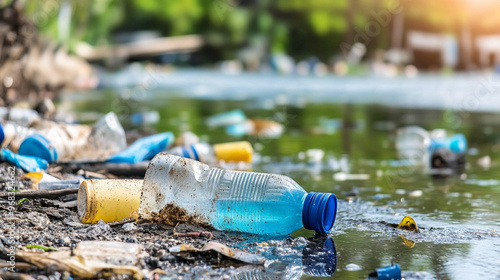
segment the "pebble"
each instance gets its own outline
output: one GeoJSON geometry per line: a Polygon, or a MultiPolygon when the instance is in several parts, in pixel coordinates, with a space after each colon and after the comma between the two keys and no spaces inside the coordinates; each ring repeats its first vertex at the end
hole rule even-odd
{"type": "Polygon", "coordinates": [[[136,227],[135,223],[131,222],[132,223],[127,223],[122,226],[122,228],[125,232],[129,232],[133,231],[137,229],[137,225],[136,227]]]}

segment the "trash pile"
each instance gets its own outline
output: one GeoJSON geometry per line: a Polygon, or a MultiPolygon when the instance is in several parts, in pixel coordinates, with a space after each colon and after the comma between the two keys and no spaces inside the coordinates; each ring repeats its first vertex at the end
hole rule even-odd
{"type": "MultiPolygon", "coordinates": [[[[252,145],[247,141],[213,144],[203,142],[193,133],[185,132],[176,140],[172,132],[164,132],[139,138],[128,146],[125,132],[117,116],[112,112],[104,115],[92,125],[71,124],[42,118],[34,109],[2,108],[0,129],[1,157],[3,167],[18,185],[7,183],[0,197],[6,203],[1,206],[0,213],[8,221],[14,221],[15,231],[31,231],[27,234],[8,238],[14,229],[3,226],[0,250],[0,257],[8,261],[9,250],[15,250],[16,259],[23,264],[16,269],[27,273],[24,277],[43,275],[37,268],[50,275],[64,273],[63,277],[110,277],[120,275],[136,278],[153,278],[155,274],[169,274],[154,268],[168,268],[179,263],[178,259],[193,260],[189,255],[198,254],[210,256],[201,260],[207,264],[213,264],[211,257],[216,251],[219,264],[222,255],[231,260],[223,269],[242,263],[260,266],[276,263],[259,254],[236,249],[222,243],[233,243],[235,233],[240,241],[245,236],[283,237],[302,227],[316,231],[318,236],[328,234],[333,228],[337,211],[337,200],[335,194],[307,192],[288,176],[227,169],[228,163],[240,170],[250,170],[254,154],[252,145]],[[157,254],[154,243],[162,246],[163,265],[155,264],[151,256],[157,254]],[[164,231],[156,236],[149,231],[164,231]],[[162,242],[168,236],[171,240],[162,242]]],[[[329,273],[311,271],[312,275],[329,273]]]]}
{"type": "MultiPolygon", "coordinates": [[[[112,112],[105,114],[92,125],[71,124],[42,118],[34,109],[0,108],[0,126],[1,158],[0,172],[5,172],[4,192],[0,192],[0,215],[8,222],[1,227],[0,258],[8,261],[13,250],[20,263],[17,269],[28,275],[58,275],[62,277],[114,277],[119,275],[134,278],[153,278],[182,275],[182,270],[209,265],[215,275],[231,275],[235,280],[245,276],[263,280],[279,273],[290,279],[298,279],[304,274],[315,276],[332,276],[336,267],[336,248],[330,234],[335,223],[338,205],[335,193],[307,192],[292,179],[283,175],[250,171],[255,157],[252,145],[247,141],[212,144],[202,141],[193,132],[185,132],[176,139],[172,132],[163,132],[139,138],[128,145],[127,136],[117,116],[112,112]],[[281,260],[276,254],[267,252],[268,242],[250,242],[254,236],[291,242],[293,250],[281,260]],[[310,240],[289,238],[291,233],[302,228],[314,231],[316,235],[310,240]],[[28,235],[11,236],[15,232],[30,231],[28,235]],[[195,266],[184,266],[185,262],[196,262],[195,266]],[[15,228],[7,226],[13,220],[15,228]]],[[[443,130],[426,131],[418,127],[409,127],[398,130],[396,146],[402,162],[441,171],[463,172],[467,142],[461,134],[448,137],[443,130]]],[[[312,169],[322,170],[326,166],[335,171],[333,179],[338,181],[370,179],[369,174],[351,174],[347,158],[330,158],[324,163],[324,150],[310,149],[298,155],[312,169]]],[[[240,110],[211,116],[207,125],[227,127],[230,134],[236,130],[234,125],[245,126],[252,121],[252,129],[244,132],[274,138],[283,131],[272,125],[256,125],[259,121],[246,119],[240,110]]],[[[401,279],[401,270],[397,264],[374,271],[369,277],[375,279],[401,279]]],[[[399,225],[386,224],[396,229],[420,232],[412,217],[405,217],[399,225]]],[[[411,249],[416,243],[400,234],[404,244],[411,249]]],[[[197,272],[192,270],[188,275],[195,276],[197,272]]]]}

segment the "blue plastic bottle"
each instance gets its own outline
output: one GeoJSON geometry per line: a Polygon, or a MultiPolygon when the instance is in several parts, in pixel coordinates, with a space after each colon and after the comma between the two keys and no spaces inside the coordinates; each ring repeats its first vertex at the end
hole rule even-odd
{"type": "Polygon", "coordinates": [[[285,235],[303,227],[314,230],[320,233],[328,233],[332,228],[335,220],[337,207],[337,200],[335,194],[325,193],[308,193],[294,181],[290,178],[282,175],[228,170],[213,168],[200,162],[164,153],[160,153],[152,160],[146,173],[139,212],[140,219],[171,224],[182,222],[195,223],[212,227],[222,230],[268,235],[285,235]]]}

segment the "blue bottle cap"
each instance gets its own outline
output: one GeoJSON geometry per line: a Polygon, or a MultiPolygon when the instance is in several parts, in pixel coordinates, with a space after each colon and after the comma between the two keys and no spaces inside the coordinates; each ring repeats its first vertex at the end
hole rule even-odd
{"type": "Polygon", "coordinates": [[[304,228],[314,230],[319,233],[328,233],[332,228],[334,224],[336,216],[337,210],[337,199],[335,195],[330,193],[318,193],[312,192],[307,195],[303,205],[302,218],[304,228]]]}
{"type": "Polygon", "coordinates": [[[466,151],[467,147],[467,141],[464,135],[462,134],[457,134],[451,137],[450,136],[449,142],[450,140],[449,146],[450,150],[457,153],[463,153],[466,151]]]}
{"type": "Polygon", "coordinates": [[[41,158],[45,160],[50,163],[57,161],[58,157],[57,151],[55,149],[51,144],[48,139],[43,136],[39,134],[35,134],[26,138],[21,144],[19,148],[18,153],[21,155],[31,156],[41,158]]]}
{"type": "Polygon", "coordinates": [[[400,280],[402,276],[401,275],[401,270],[399,265],[397,263],[393,265],[381,268],[375,270],[375,272],[370,274],[369,277],[376,277],[377,280],[400,280]]]}
{"type": "Polygon", "coordinates": [[[2,144],[5,138],[5,135],[2,124],[0,122],[0,144],[2,144]]]}

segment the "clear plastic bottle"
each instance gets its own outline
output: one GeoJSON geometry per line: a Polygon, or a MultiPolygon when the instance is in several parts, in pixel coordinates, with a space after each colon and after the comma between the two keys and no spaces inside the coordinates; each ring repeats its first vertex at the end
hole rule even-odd
{"type": "Polygon", "coordinates": [[[330,231],[335,221],[337,206],[337,200],[335,194],[325,193],[308,193],[294,181],[290,178],[282,175],[228,170],[213,168],[200,162],[165,153],[159,153],[151,162],[146,173],[139,211],[139,218],[143,220],[173,224],[180,222],[189,222],[213,227],[222,230],[268,235],[285,235],[303,227],[314,230],[320,233],[326,233],[330,231]]]}
{"type": "Polygon", "coordinates": [[[5,122],[0,125],[0,138],[1,148],[5,148],[9,147],[10,150],[17,153],[19,147],[24,139],[36,133],[36,130],[26,127],[17,124],[12,122],[5,122]]]}
{"type": "Polygon", "coordinates": [[[50,163],[57,161],[67,161],[76,159],[85,160],[102,160],[126,148],[126,144],[125,133],[115,113],[111,112],[104,116],[92,126],[51,122],[44,122],[39,125],[32,127],[38,132],[24,139],[19,148],[19,154],[43,158],[50,163]]]}

